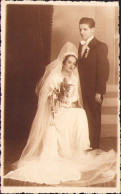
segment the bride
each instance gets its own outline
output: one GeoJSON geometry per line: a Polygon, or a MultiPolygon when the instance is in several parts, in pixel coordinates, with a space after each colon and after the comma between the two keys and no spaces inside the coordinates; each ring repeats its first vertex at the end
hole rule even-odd
{"type": "Polygon", "coordinates": [[[110,181],[116,176],[116,155],[114,151],[105,152],[101,150],[92,150],[90,146],[87,117],[85,111],[82,107],[83,106],[82,102],[77,65],[77,49],[73,44],[68,42],[64,45],[59,54],[57,59],[49,64],[46,68],[44,75],[37,85],[36,90],[38,97],[38,106],[37,110],[26,145],[22,153],[20,158],[17,162],[17,168],[13,171],[11,171],[3,177],[17,180],[33,182],[41,184],[55,185],[63,182],[74,181],[79,181],[81,186],[90,185],[110,181]]]}

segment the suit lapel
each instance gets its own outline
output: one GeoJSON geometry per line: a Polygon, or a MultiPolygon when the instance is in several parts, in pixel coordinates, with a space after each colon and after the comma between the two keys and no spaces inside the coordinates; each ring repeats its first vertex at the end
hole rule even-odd
{"type": "MultiPolygon", "coordinates": [[[[96,45],[97,41],[98,40],[94,37],[89,43],[88,46],[90,50],[89,49],[89,54],[88,54],[89,56],[91,52],[92,52],[96,45]]],[[[79,54],[78,52],[79,56],[79,61],[82,60],[86,59],[85,58],[86,50],[85,51],[81,59],[81,56],[82,46],[80,42],[79,47],[79,54]]],[[[88,57],[88,56],[87,55],[87,57],[88,57]]]]}
{"type": "Polygon", "coordinates": [[[97,42],[97,39],[95,37],[89,42],[88,46],[92,52],[92,50],[93,50],[97,42]]]}
{"type": "MultiPolygon", "coordinates": [[[[97,43],[97,39],[94,37],[89,43],[88,45],[89,49],[88,54],[86,58],[88,58],[88,57],[95,48],[95,47],[97,43]]],[[[86,49],[82,58],[83,59],[85,59],[86,53],[87,52],[86,49]]]]}
{"type": "Polygon", "coordinates": [[[79,55],[78,59],[81,60],[81,56],[82,46],[80,42],[78,52],[78,57],[79,55]]]}

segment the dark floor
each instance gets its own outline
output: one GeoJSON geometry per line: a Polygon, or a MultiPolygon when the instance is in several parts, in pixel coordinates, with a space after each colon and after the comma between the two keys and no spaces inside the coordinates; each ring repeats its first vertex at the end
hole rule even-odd
{"type": "MultiPolygon", "coordinates": [[[[5,145],[4,166],[4,174],[8,173],[11,169],[12,170],[11,164],[18,160],[23,149],[25,145],[25,141],[21,140],[21,139],[19,140],[7,139],[5,145]]],[[[108,151],[112,149],[115,149],[113,150],[117,151],[117,138],[113,138],[111,137],[109,138],[101,138],[100,143],[100,149],[105,150],[103,151],[108,151]]],[[[10,179],[5,179],[4,182],[4,186],[44,186],[46,185],[42,185],[26,182],[18,181],[10,179]]],[[[107,183],[95,185],[93,186],[97,187],[115,187],[116,185],[116,177],[113,181],[107,183]]],[[[69,186],[69,187],[74,186],[78,187],[81,186],[78,181],[72,182],[73,181],[69,182],[68,183],[59,185],[64,187],[69,186]]],[[[88,185],[87,186],[88,188],[88,185]]]]}

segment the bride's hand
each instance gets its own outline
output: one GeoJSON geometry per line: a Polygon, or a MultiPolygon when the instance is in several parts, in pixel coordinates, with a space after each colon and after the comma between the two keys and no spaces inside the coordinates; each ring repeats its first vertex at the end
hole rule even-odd
{"type": "Polygon", "coordinates": [[[50,102],[51,104],[53,99],[52,95],[51,94],[50,96],[49,94],[48,99],[50,102]]]}
{"type": "Polygon", "coordinates": [[[74,102],[73,101],[71,105],[72,107],[73,108],[79,108],[78,101],[74,102]]]}
{"type": "Polygon", "coordinates": [[[67,104],[68,103],[68,99],[64,96],[63,98],[62,96],[61,102],[67,104]]]}

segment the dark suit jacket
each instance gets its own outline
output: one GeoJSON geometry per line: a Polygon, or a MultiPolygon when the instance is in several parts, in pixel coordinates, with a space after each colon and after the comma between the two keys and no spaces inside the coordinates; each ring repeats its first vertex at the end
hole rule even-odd
{"type": "Polygon", "coordinates": [[[79,58],[78,57],[79,62],[78,67],[79,71],[80,79],[82,91],[82,94],[87,96],[94,95],[96,94],[94,93],[105,94],[106,90],[106,83],[108,79],[109,75],[109,62],[107,56],[108,52],[108,48],[106,44],[102,42],[101,42],[94,37],[90,42],[88,45],[89,49],[88,55],[85,59],[84,54],[82,58],[81,57],[81,51],[82,47],[80,43],[78,52],[79,58]]]}

